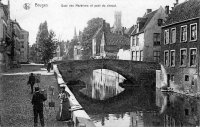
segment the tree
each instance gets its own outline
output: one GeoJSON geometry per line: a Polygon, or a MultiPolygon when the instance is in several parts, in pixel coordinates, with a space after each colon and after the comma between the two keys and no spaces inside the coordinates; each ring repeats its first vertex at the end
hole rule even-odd
{"type": "Polygon", "coordinates": [[[90,20],[87,22],[87,26],[88,27],[84,28],[82,35],[82,42],[81,44],[83,48],[83,53],[82,51],[83,57],[83,59],[87,59],[91,56],[92,52],[92,38],[98,29],[102,26],[103,18],[94,18],[90,20]]]}
{"type": "Polygon", "coordinates": [[[39,28],[36,39],[37,49],[36,48],[37,54],[37,62],[40,62],[38,63],[42,62],[42,54],[41,54],[44,49],[43,44],[46,39],[47,39],[49,34],[48,29],[47,22],[45,21],[44,23],[40,23],[39,28]]]}
{"type": "Polygon", "coordinates": [[[37,62],[43,62],[44,64],[48,63],[50,59],[52,59],[55,53],[57,46],[57,40],[55,38],[55,33],[51,30],[52,31],[48,31],[48,26],[46,20],[45,22],[40,24],[38,33],[36,38],[36,42],[37,48],[36,47],[37,54],[36,52],[37,56],[37,62]]]}
{"type": "Polygon", "coordinates": [[[48,37],[43,39],[42,47],[43,47],[41,52],[42,58],[42,60],[45,64],[49,62],[51,58],[52,59],[54,57],[55,51],[56,51],[58,42],[56,38],[55,40],[55,35],[53,31],[51,30],[48,35],[48,37]]]}

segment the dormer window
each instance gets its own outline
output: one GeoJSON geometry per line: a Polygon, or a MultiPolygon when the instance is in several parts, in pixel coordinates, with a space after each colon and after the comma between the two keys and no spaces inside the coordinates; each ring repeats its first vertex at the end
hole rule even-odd
{"type": "Polygon", "coordinates": [[[162,26],[163,22],[163,19],[158,19],[158,26],[162,26]]]}

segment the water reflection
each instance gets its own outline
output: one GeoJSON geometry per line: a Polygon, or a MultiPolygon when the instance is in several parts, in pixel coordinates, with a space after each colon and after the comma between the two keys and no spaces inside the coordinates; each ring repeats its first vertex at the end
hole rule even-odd
{"type": "Polygon", "coordinates": [[[164,122],[164,126],[199,126],[200,116],[199,118],[200,112],[200,107],[199,109],[200,100],[199,100],[196,98],[174,93],[162,93],[159,91],[157,91],[156,101],[157,106],[161,107],[160,113],[163,117],[164,122]]]}
{"type": "Polygon", "coordinates": [[[104,69],[97,69],[99,70],[95,70],[89,75],[87,79],[86,88],[82,89],[81,92],[86,95],[94,99],[103,100],[107,99],[116,95],[117,95],[123,91],[124,91],[124,88],[121,88],[119,85],[119,83],[123,82],[125,78],[119,74],[113,71],[104,69]]]}
{"type": "Polygon", "coordinates": [[[119,83],[124,81],[123,77],[111,71],[101,70],[97,70],[92,72],[88,77],[88,75],[81,79],[87,84],[85,89],[79,88],[74,88],[74,92],[77,99],[81,104],[94,122],[97,127],[159,127],[195,127],[200,126],[200,100],[196,98],[189,97],[182,95],[174,93],[164,93],[159,90],[155,91],[149,88],[144,88],[140,87],[129,89],[124,89],[119,86],[119,83]],[[92,98],[102,100],[110,100],[108,101],[98,102],[85,98],[79,94],[75,94],[80,90],[86,95],[92,98]],[[108,98],[113,97],[110,99],[108,98]]]}

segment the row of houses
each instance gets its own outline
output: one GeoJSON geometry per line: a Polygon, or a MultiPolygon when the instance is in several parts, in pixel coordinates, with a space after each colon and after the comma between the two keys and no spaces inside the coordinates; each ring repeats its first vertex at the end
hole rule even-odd
{"type": "Polygon", "coordinates": [[[5,71],[13,67],[19,67],[20,65],[20,63],[26,63],[28,62],[29,38],[29,32],[23,29],[22,28],[16,20],[12,20],[10,17],[10,4],[9,0],[7,5],[6,5],[0,2],[0,72],[5,71]]]}
{"type": "MultiPolygon", "coordinates": [[[[118,20],[115,20],[114,28],[110,28],[104,21],[101,28],[97,32],[93,38],[92,47],[92,53],[93,57],[100,58],[111,58],[131,60],[135,61],[158,62],[161,64],[161,71],[157,71],[157,88],[165,87],[169,87],[178,92],[193,93],[198,93],[200,90],[199,78],[200,48],[200,43],[199,45],[200,38],[199,34],[200,28],[200,0],[188,0],[180,4],[177,0],[173,7],[165,6],[164,8],[160,7],[156,10],[147,9],[146,13],[142,17],[138,17],[136,22],[127,32],[121,25],[120,18],[122,17],[114,18],[118,20]]],[[[116,16],[120,16],[120,14],[116,14],[116,16]]]]}
{"type": "MultiPolygon", "coordinates": [[[[157,79],[156,84],[158,88],[165,87],[169,87],[176,91],[183,92],[196,93],[200,91],[199,77],[200,49],[199,43],[200,39],[199,33],[200,29],[200,0],[188,0],[182,3],[176,0],[173,7],[165,6],[164,8],[160,6],[157,10],[147,9],[144,15],[137,18],[137,21],[133,24],[131,28],[126,28],[122,26],[121,19],[122,15],[121,12],[115,12],[114,16],[115,20],[113,27],[109,27],[111,25],[104,20],[102,22],[102,26],[97,30],[92,39],[92,53],[91,58],[96,59],[103,58],[116,59],[131,60],[136,61],[157,62],[161,64],[161,70],[157,72],[157,79]]],[[[83,49],[79,42],[74,46],[73,51],[75,60],[81,59],[81,52],[83,49]]]]}

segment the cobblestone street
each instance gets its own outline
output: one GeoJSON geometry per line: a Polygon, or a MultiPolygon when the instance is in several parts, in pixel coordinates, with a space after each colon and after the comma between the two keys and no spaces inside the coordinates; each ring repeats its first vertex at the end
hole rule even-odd
{"type": "MultiPolygon", "coordinates": [[[[1,114],[0,119],[0,125],[3,127],[26,127],[33,126],[33,111],[31,101],[32,96],[31,92],[30,85],[27,85],[28,77],[30,72],[36,73],[40,73],[41,75],[41,82],[38,84],[41,89],[43,89],[47,90],[47,94],[48,98],[46,102],[45,103],[44,109],[45,125],[47,127],[63,127],[70,126],[65,122],[61,122],[56,120],[56,115],[58,110],[59,104],[58,95],[58,91],[56,79],[53,74],[53,71],[49,73],[47,73],[46,69],[42,68],[42,65],[22,65],[22,67],[17,69],[9,70],[6,73],[0,74],[0,104],[1,108],[0,113],[1,114]],[[51,86],[55,87],[54,88],[54,93],[52,97],[52,99],[55,103],[55,108],[49,107],[48,108],[48,104],[51,100],[51,93],[52,93],[49,88],[51,86]]],[[[39,125],[40,127],[40,123],[39,121],[39,125]]]]}

